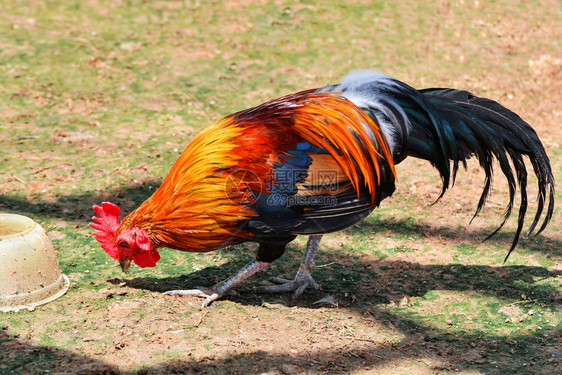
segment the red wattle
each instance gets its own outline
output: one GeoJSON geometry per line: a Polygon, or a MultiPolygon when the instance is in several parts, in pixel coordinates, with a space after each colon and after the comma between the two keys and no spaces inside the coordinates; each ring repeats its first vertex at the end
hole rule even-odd
{"type": "Polygon", "coordinates": [[[149,267],[154,267],[160,258],[158,251],[154,250],[153,251],[147,252],[142,252],[138,255],[133,258],[134,263],[140,267],[142,268],[149,267]]]}

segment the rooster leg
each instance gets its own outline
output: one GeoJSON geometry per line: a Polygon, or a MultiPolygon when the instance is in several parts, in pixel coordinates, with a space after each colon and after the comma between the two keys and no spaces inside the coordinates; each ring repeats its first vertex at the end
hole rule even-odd
{"type": "Polygon", "coordinates": [[[166,295],[193,296],[205,298],[201,307],[204,308],[214,301],[224,296],[231,290],[253,274],[266,267],[271,263],[254,260],[241,268],[238,272],[221,282],[212,287],[196,287],[195,289],[187,290],[174,290],[163,293],[166,295]]]}
{"type": "Polygon", "coordinates": [[[294,280],[288,280],[281,278],[273,278],[269,280],[279,285],[254,287],[255,292],[277,293],[293,292],[292,299],[298,299],[309,286],[318,290],[322,288],[314,281],[311,275],[312,270],[315,268],[314,258],[323,235],[311,235],[308,240],[304,256],[294,280]]]}

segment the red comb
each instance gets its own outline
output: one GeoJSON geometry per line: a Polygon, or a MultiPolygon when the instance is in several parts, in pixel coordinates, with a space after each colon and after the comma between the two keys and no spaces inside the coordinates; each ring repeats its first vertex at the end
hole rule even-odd
{"type": "Polygon", "coordinates": [[[114,204],[107,202],[103,202],[101,206],[94,205],[92,209],[100,216],[93,216],[92,218],[93,222],[88,225],[99,231],[94,232],[93,234],[100,245],[109,255],[115,259],[120,260],[119,257],[118,249],[115,243],[115,236],[119,221],[120,209],[114,204]]]}

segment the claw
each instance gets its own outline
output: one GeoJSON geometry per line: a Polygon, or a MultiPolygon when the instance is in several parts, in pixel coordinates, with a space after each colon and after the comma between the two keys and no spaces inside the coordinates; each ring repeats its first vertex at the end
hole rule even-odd
{"type": "Polygon", "coordinates": [[[293,282],[293,280],[291,280],[279,277],[272,277],[268,280],[271,282],[279,285],[286,284],[293,282]]]}
{"type": "Polygon", "coordinates": [[[309,273],[304,275],[297,275],[294,280],[289,280],[284,278],[278,277],[273,277],[269,279],[269,281],[279,285],[285,285],[285,286],[289,285],[292,289],[287,289],[287,291],[292,291],[296,288],[306,285],[305,289],[309,286],[316,290],[320,290],[321,288],[319,284],[318,285],[309,273]]]}
{"type": "Polygon", "coordinates": [[[219,293],[214,289],[216,288],[199,287],[194,288],[196,289],[184,290],[173,290],[163,293],[164,295],[177,296],[193,296],[206,299],[203,302],[201,307],[202,309],[210,305],[210,304],[223,296],[224,295],[219,293]]]}

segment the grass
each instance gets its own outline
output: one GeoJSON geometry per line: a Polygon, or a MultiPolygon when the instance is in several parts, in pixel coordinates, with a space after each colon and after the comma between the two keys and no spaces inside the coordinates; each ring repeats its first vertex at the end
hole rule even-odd
{"type": "Polygon", "coordinates": [[[505,266],[503,261],[515,228],[513,220],[491,241],[480,243],[500,221],[506,200],[504,180],[496,177],[494,193],[481,217],[468,227],[482,184],[482,177],[473,163],[441,201],[431,206],[441,185],[435,171],[421,161],[409,160],[398,167],[398,192],[364,222],[323,239],[314,275],[324,291],[311,291],[294,304],[286,297],[252,294],[250,286],[277,274],[294,275],[307,239],[297,238],[283,258],[241,288],[240,294],[219,302],[204,312],[198,310],[199,301],[163,298],[160,293],[171,288],[210,285],[230,275],[255,255],[255,245],[248,244],[199,255],[163,250],[158,267],[123,275],[111,258],[99,249],[87,224],[93,213],[90,206],[109,199],[129,213],[156,189],[183,148],[200,129],[226,115],[287,93],[336,82],[351,69],[371,68],[385,72],[417,87],[459,87],[496,99],[521,114],[536,129],[551,157],[556,180],[562,177],[560,122],[560,6],[555,2],[382,2],[209,2],[183,2],[31,1],[24,3],[0,1],[0,210],[30,216],[50,232],[62,270],[72,280],[70,291],[59,300],[32,310],[0,315],[0,373],[77,372],[104,373],[168,373],[172,371],[215,373],[279,373],[287,364],[310,373],[545,373],[559,370],[562,225],[559,208],[543,236],[524,238],[505,266]],[[339,308],[311,304],[328,294],[337,300],[339,308]]]}

